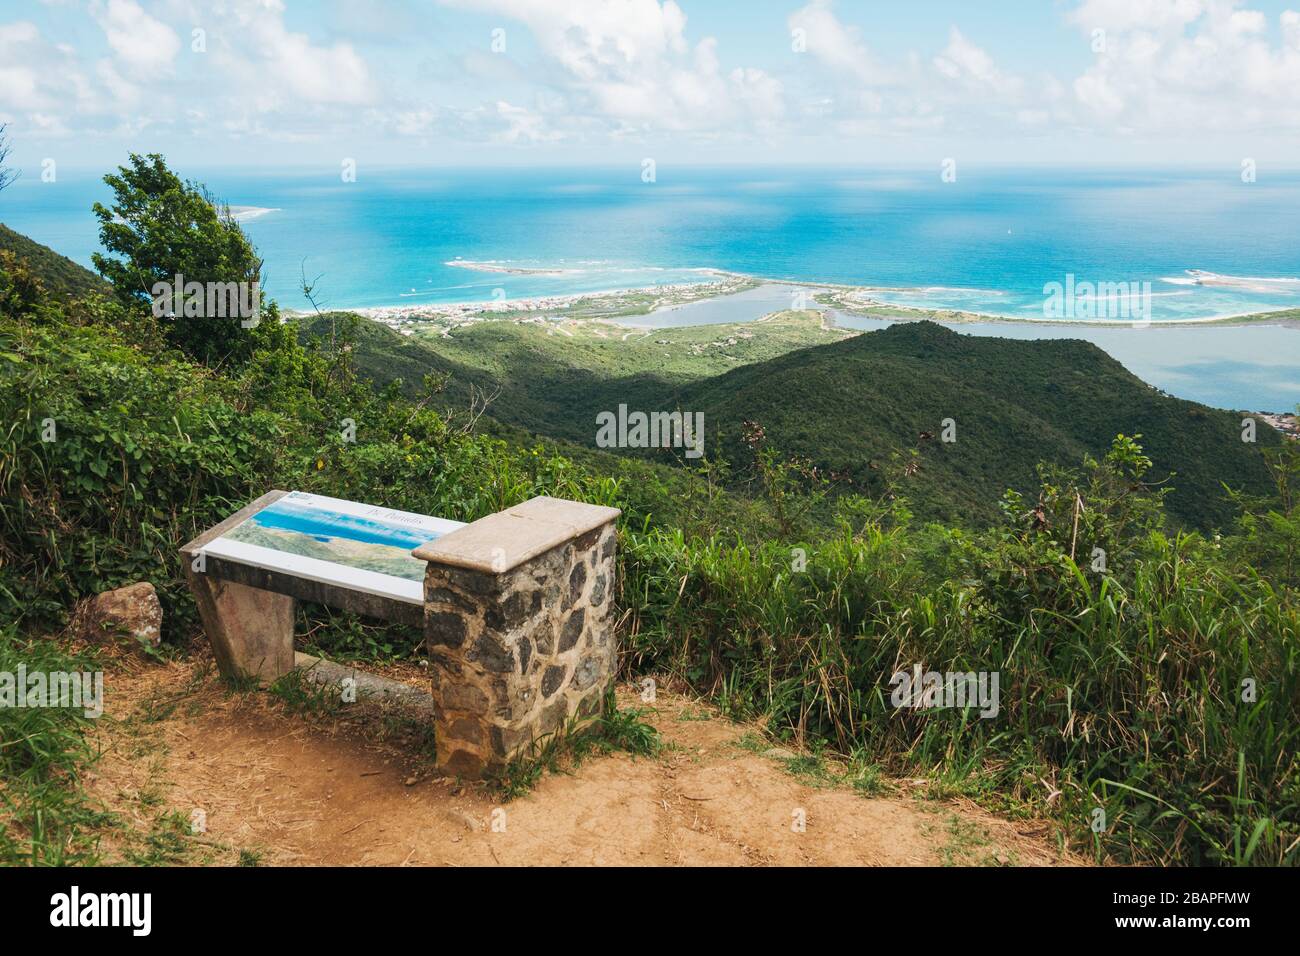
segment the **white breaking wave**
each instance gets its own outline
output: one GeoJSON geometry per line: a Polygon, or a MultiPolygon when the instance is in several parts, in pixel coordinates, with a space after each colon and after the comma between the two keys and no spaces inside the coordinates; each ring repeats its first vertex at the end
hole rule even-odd
{"type": "Polygon", "coordinates": [[[1206,271],[1189,269],[1184,277],[1163,277],[1161,281],[1170,284],[1243,289],[1252,291],[1294,294],[1300,292],[1300,277],[1264,277],[1224,275],[1206,271]]]}
{"type": "Polygon", "coordinates": [[[273,212],[282,211],[278,208],[273,208],[250,206],[232,205],[228,207],[232,218],[237,222],[243,222],[258,218],[273,212]]]}

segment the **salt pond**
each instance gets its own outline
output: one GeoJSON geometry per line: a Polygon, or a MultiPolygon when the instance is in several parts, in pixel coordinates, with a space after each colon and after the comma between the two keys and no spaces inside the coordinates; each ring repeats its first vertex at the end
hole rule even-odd
{"type": "MultiPolygon", "coordinates": [[[[1137,329],[1126,324],[1111,328],[1082,322],[1072,326],[990,320],[948,324],[949,329],[965,334],[1021,339],[1084,339],[1103,349],[1141,379],[1173,395],[1219,407],[1258,411],[1293,412],[1300,403],[1300,330],[1280,325],[1151,326],[1137,329]]],[[[636,317],[635,325],[669,327],[752,321],[770,313],[799,305],[801,295],[812,308],[813,287],[772,282],[737,294],[706,299],[636,317]]],[[[836,322],[843,327],[872,331],[894,324],[892,320],[871,318],[831,309],[836,322]]]]}

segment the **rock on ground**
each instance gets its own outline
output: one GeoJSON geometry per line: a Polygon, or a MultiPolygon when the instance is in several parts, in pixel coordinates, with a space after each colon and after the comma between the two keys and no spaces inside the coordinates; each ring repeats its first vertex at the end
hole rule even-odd
{"type": "Polygon", "coordinates": [[[161,642],[162,609],[154,586],[146,581],[101,593],[84,605],[78,617],[77,629],[87,640],[106,641],[125,634],[148,648],[157,648],[161,642]]]}

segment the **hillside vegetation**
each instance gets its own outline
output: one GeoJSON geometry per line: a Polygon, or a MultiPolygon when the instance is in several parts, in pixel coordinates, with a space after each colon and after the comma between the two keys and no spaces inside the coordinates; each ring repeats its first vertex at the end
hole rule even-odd
{"type": "Polygon", "coordinates": [[[836,341],[854,333],[825,326],[818,312],[787,313],[760,322],[657,329],[626,327],[606,322],[492,319],[459,325],[444,332],[404,336],[379,323],[346,313],[328,313],[302,322],[305,336],[326,337],[343,322],[356,327],[356,361],[359,369],[382,385],[400,377],[408,391],[419,387],[425,374],[447,375],[446,394],[450,408],[466,404],[474,397],[491,396],[490,417],[542,434],[592,446],[595,411],[608,408],[612,395],[635,407],[651,407],[635,403],[658,401],[667,390],[804,347],[836,341]]]}
{"type": "MultiPolygon", "coordinates": [[[[1235,514],[1224,487],[1257,495],[1272,487],[1261,451],[1281,442],[1275,430],[1260,421],[1252,444],[1242,440],[1242,415],[1167,396],[1138,379],[1096,346],[1080,340],[1023,341],[963,335],[930,322],[905,323],[862,335],[827,327],[818,312],[781,313],[750,324],[631,330],[600,323],[558,323],[487,320],[458,328],[445,335],[405,337],[376,323],[336,314],[320,317],[306,327],[314,335],[345,319],[357,324],[357,367],[377,381],[418,387],[427,373],[446,377],[445,408],[491,399],[485,412],[491,419],[587,448],[594,446],[596,415],[624,404],[631,410],[681,410],[704,413],[707,457],[726,466],[730,487],[749,489],[760,484],[745,437],[746,422],[761,426],[771,444],[801,461],[801,470],[832,480],[831,492],[905,496],[918,517],[984,527],[1000,518],[999,499],[1008,487],[1026,494],[1035,487],[1039,462],[1065,465],[1105,453],[1116,434],[1138,435],[1157,465],[1152,479],[1168,483],[1168,513],[1184,525],[1207,530],[1224,527],[1235,514]]],[[[661,450],[626,450],[627,455],[665,461],[680,458],[661,450]]]]}
{"type": "Polygon", "coordinates": [[[46,290],[51,296],[63,300],[78,298],[94,294],[105,294],[111,291],[111,286],[96,274],[67,258],[0,223],[0,253],[7,252],[25,263],[40,276],[46,290]]]}
{"type": "Polygon", "coordinates": [[[919,515],[947,521],[988,523],[997,519],[999,498],[1007,487],[1026,493],[1035,487],[1039,462],[1066,465],[1104,454],[1116,434],[1140,435],[1143,448],[1157,464],[1151,478],[1171,486],[1165,503],[1171,517],[1203,530],[1225,526],[1235,513],[1222,486],[1262,495],[1272,486],[1261,450],[1279,446],[1280,435],[1260,421],[1252,443],[1242,442],[1242,415],[1171,397],[1143,383],[1095,345],[1077,340],[1024,341],[963,335],[928,321],[896,325],[834,344],[802,350],[689,385],[663,398],[674,406],[701,412],[714,426],[710,438],[730,462],[746,458],[744,420],[759,422],[768,439],[786,452],[805,457],[825,471],[843,474],[852,487],[873,495],[884,492],[895,454],[915,464],[894,489],[908,498],[919,515]],[[953,422],[945,437],[944,420],[953,422]]]}
{"type": "MultiPolygon", "coordinates": [[[[1139,389],[1105,358],[1067,342],[1011,351],[922,325],[836,342],[673,387],[718,418],[724,443],[758,475],[751,500],[721,492],[714,471],[673,470],[674,486],[652,467],[623,475],[565,456],[506,425],[507,440],[476,432],[462,408],[450,419],[435,407],[452,400],[436,381],[377,387],[356,367],[363,345],[343,324],[327,336],[260,335],[220,362],[174,327],[166,331],[130,296],[72,305],[42,290],[38,263],[0,265],[0,539],[0,647],[5,663],[36,658],[82,597],[136,580],[154,581],[166,606],[165,641],[179,655],[198,639],[196,617],[176,559],[179,544],[269,487],[295,488],[467,521],[542,493],[623,507],[618,598],[624,676],[656,674],[714,698],[729,714],[760,719],[774,738],[845,756],[871,786],[887,773],[926,779],[931,795],[964,794],[1007,813],[1052,817],[1069,845],[1105,862],[1293,865],[1300,857],[1300,503],[1300,452],[1294,442],[1254,450],[1271,487],[1235,498],[1222,538],[1179,528],[1148,431],[1171,449],[1240,461],[1214,444],[1227,429],[1215,416],[1150,392],[1142,422],[1116,418],[1111,391],[1136,402],[1139,389]],[[936,472],[951,504],[983,509],[999,456],[1048,461],[1024,475],[1029,488],[997,496],[997,516],[981,528],[919,522],[912,514],[904,468],[879,495],[827,490],[789,463],[792,445],[825,440],[827,456],[852,454],[858,428],[879,420],[880,435],[905,435],[944,414],[958,420],[958,443],[950,449],[921,448],[918,475],[936,472]],[[891,701],[892,674],[914,668],[1000,675],[999,708],[909,709],[891,701]],[[356,421],[356,442],[345,441],[341,419],[356,421]],[[872,411],[869,389],[892,382],[872,411]],[[1101,437],[1113,425],[1145,433],[1101,437]]],[[[77,778],[93,759],[73,718],[0,709],[0,858],[19,863],[94,859],[95,810],[81,798],[77,778]]],[[[420,654],[421,634],[305,605],[300,638],[330,657],[362,661],[420,654]]],[[[220,222],[199,215],[193,243],[237,241],[220,222]]],[[[139,268],[183,269],[185,262],[140,259],[139,268]]]]}

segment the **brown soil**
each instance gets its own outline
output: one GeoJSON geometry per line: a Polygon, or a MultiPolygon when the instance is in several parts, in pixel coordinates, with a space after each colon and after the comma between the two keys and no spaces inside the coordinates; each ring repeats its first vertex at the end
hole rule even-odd
{"type": "MultiPolygon", "coordinates": [[[[489,789],[440,778],[399,720],[355,706],[318,713],[295,711],[265,692],[231,692],[211,675],[210,665],[192,660],[161,665],[124,661],[105,677],[106,714],[95,733],[104,753],[87,780],[89,791],[128,826],[107,828],[100,847],[107,861],[316,865],[778,865],[1074,864],[1079,861],[1058,849],[1052,827],[1040,820],[1005,821],[967,802],[926,800],[912,782],[892,781],[890,795],[867,797],[844,785],[790,772],[781,754],[769,755],[754,727],[727,722],[702,703],[662,692],[644,719],[657,727],[667,745],[658,757],[595,756],[564,773],[547,773],[530,793],[507,803],[489,789]],[[206,833],[191,835],[187,824],[196,808],[206,814],[206,833]],[[791,826],[802,810],[804,832],[791,826]]],[[[630,690],[621,693],[626,705],[646,708],[630,690]]],[[[418,681],[418,667],[404,673],[418,681]]]]}

